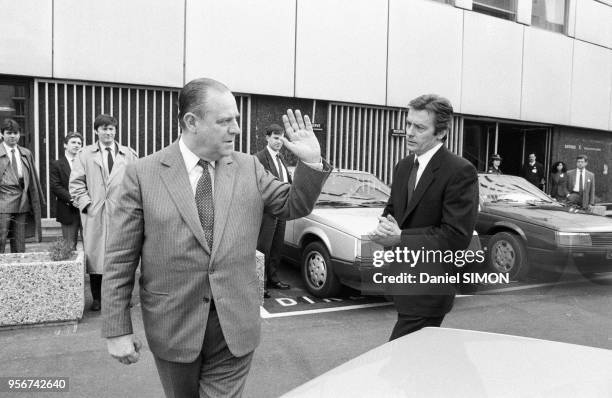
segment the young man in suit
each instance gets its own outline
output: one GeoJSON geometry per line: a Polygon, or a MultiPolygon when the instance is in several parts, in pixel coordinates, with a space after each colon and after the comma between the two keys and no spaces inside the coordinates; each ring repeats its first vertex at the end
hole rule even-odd
{"type": "Polygon", "coordinates": [[[130,301],[136,270],[140,262],[140,297],[145,333],[167,397],[197,397],[201,396],[240,397],[250,368],[253,352],[260,340],[260,304],[255,261],[256,246],[263,213],[284,219],[293,219],[307,215],[312,209],[331,167],[322,160],[319,146],[309,119],[289,110],[283,118],[285,130],[284,145],[300,159],[296,169],[293,184],[283,183],[267,172],[254,156],[233,151],[235,139],[241,132],[238,122],[240,116],[232,92],[220,82],[203,78],[189,82],[180,92],[178,117],[182,132],[179,140],[168,147],[127,167],[118,205],[110,215],[103,293],[103,334],[106,338],[109,354],[126,365],[139,360],[140,341],[133,334],[130,310],[130,301]]]}
{"type": "Polygon", "coordinates": [[[568,203],[573,204],[586,209],[595,204],[595,174],[585,169],[588,164],[588,159],[586,155],[579,155],[576,159],[576,168],[567,172],[568,177],[567,182],[567,188],[570,193],[567,195],[568,203]]]}
{"type": "MultiPolygon", "coordinates": [[[[423,95],[409,102],[406,120],[406,144],[411,154],[396,164],[393,176],[391,195],[375,230],[371,234],[371,239],[387,248],[417,250],[461,251],[467,248],[471,240],[476,221],[478,202],[478,182],[476,169],[471,163],[447,150],[444,143],[452,121],[453,110],[449,100],[435,95],[423,95]]],[[[418,283],[393,286],[391,291],[398,314],[398,318],[390,338],[392,340],[427,326],[440,326],[446,313],[450,311],[453,305],[455,293],[453,285],[448,283],[418,283]]],[[[431,262],[420,261],[416,265],[397,261],[390,264],[391,274],[410,273],[419,277],[421,273],[431,276],[441,276],[456,271],[454,264],[434,258],[431,262]]]]}
{"type": "Polygon", "coordinates": [[[0,144],[0,254],[5,252],[6,240],[10,238],[10,245],[11,253],[20,253],[25,252],[25,239],[35,235],[39,243],[42,237],[41,220],[41,212],[45,204],[43,194],[32,154],[28,149],[18,145],[21,133],[21,129],[18,123],[12,119],[5,119],[0,129],[3,140],[0,144]]]}
{"type": "Polygon", "coordinates": [[[97,137],[96,142],[81,149],[78,153],[70,176],[69,191],[81,213],[81,220],[83,229],[84,247],[87,271],[90,276],[90,284],[93,300],[90,310],[99,312],[101,305],[101,286],[104,268],[105,252],[105,242],[109,234],[108,230],[107,221],[122,194],[121,185],[126,165],[134,162],[138,157],[134,150],[118,143],[115,139],[118,123],[117,119],[113,115],[101,114],[94,119],[94,131],[97,137]]]}
{"type": "MultiPolygon", "coordinates": [[[[277,269],[280,265],[284,240],[286,221],[272,216],[268,214],[264,214],[258,240],[258,249],[264,253],[265,257],[265,266],[266,288],[264,292],[264,297],[268,298],[270,297],[268,289],[290,289],[290,285],[281,281],[278,276],[277,269]]],[[[292,180],[280,151],[283,145],[284,130],[277,124],[272,124],[265,129],[267,147],[255,154],[266,170],[272,174],[282,182],[287,182],[291,184],[292,180]]]]}
{"type": "Polygon", "coordinates": [[[64,155],[57,160],[51,163],[50,172],[50,189],[56,197],[56,219],[61,225],[63,238],[72,245],[74,251],[77,244],[79,230],[82,230],[79,210],[69,192],[69,185],[70,175],[73,168],[77,153],[81,149],[83,140],[82,135],[76,132],[71,132],[64,138],[64,155]]]}
{"type": "Polygon", "coordinates": [[[531,183],[544,191],[545,178],[544,180],[544,166],[540,163],[536,161],[536,154],[532,153],[528,155],[528,161],[523,166],[521,172],[521,176],[528,180],[531,183]]]}

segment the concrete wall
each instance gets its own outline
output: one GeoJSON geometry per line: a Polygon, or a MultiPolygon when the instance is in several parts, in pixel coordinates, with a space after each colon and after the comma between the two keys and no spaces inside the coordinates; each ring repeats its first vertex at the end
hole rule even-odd
{"type": "Polygon", "coordinates": [[[41,0],[20,1],[0,0],[4,18],[0,31],[0,74],[173,87],[181,87],[186,80],[201,76],[211,76],[226,82],[235,92],[307,98],[376,105],[403,106],[416,95],[427,92],[437,92],[450,98],[456,109],[462,113],[601,129],[612,129],[612,6],[596,0],[568,0],[568,36],[529,26],[529,0],[520,0],[520,23],[502,20],[471,11],[471,0],[462,0],[453,6],[427,0],[186,0],[179,2],[168,0],[110,0],[103,2],[65,0],[52,2],[41,0]]]}

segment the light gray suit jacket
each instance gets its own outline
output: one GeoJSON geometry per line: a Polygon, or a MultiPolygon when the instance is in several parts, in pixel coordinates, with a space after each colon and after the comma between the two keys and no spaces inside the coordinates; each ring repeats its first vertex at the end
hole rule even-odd
{"type": "Polygon", "coordinates": [[[214,193],[214,241],[212,249],[208,247],[198,216],[195,200],[178,142],[127,167],[118,205],[109,218],[109,231],[103,283],[103,337],[110,337],[133,333],[129,305],[136,269],[141,258],[140,295],[145,332],[151,351],[160,358],[175,362],[193,362],[201,351],[210,305],[210,297],[214,299],[223,334],[233,355],[242,356],[254,350],[260,341],[259,297],[255,255],[257,239],[264,211],[285,219],[299,218],[310,213],[331,168],[326,164],[323,173],[302,164],[297,166],[293,185],[282,183],[264,169],[256,157],[236,152],[218,161],[215,168],[214,193]]]}

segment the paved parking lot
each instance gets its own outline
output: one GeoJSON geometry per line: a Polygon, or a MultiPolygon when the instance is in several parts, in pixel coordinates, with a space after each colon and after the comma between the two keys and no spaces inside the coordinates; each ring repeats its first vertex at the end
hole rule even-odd
{"type": "MultiPolygon", "coordinates": [[[[386,342],[396,318],[395,310],[381,298],[361,297],[350,292],[336,299],[322,300],[309,296],[301,286],[297,268],[283,266],[281,278],[293,285],[289,291],[271,290],[273,298],[266,300],[262,310],[262,341],[255,354],[252,369],[245,391],[245,397],[276,397],[342,363],[386,342]]],[[[445,320],[443,326],[519,335],[612,349],[612,286],[604,284],[594,284],[569,275],[560,283],[553,284],[535,280],[522,284],[517,283],[496,294],[477,295],[465,294],[457,299],[455,307],[445,320]]],[[[70,376],[70,392],[29,395],[34,396],[99,397],[163,397],[151,353],[144,347],[141,362],[128,367],[119,364],[107,355],[104,341],[100,337],[100,314],[85,311],[84,318],[77,324],[0,331],[0,376],[70,376]]],[[[145,340],[137,299],[134,309],[134,323],[137,335],[145,340]]],[[[605,280],[612,282],[612,275],[607,275],[605,280]]],[[[87,306],[91,299],[87,289],[87,306]]]]}

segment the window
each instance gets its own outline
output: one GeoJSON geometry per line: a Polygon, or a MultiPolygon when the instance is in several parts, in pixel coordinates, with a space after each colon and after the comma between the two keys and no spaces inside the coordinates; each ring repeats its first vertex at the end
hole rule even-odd
{"type": "Polygon", "coordinates": [[[485,14],[496,17],[513,21],[516,19],[516,0],[473,0],[473,11],[485,14]]]}
{"type": "Polygon", "coordinates": [[[565,33],[565,28],[567,4],[567,0],[533,0],[532,5],[532,25],[552,31],[561,33],[565,33]]]}

